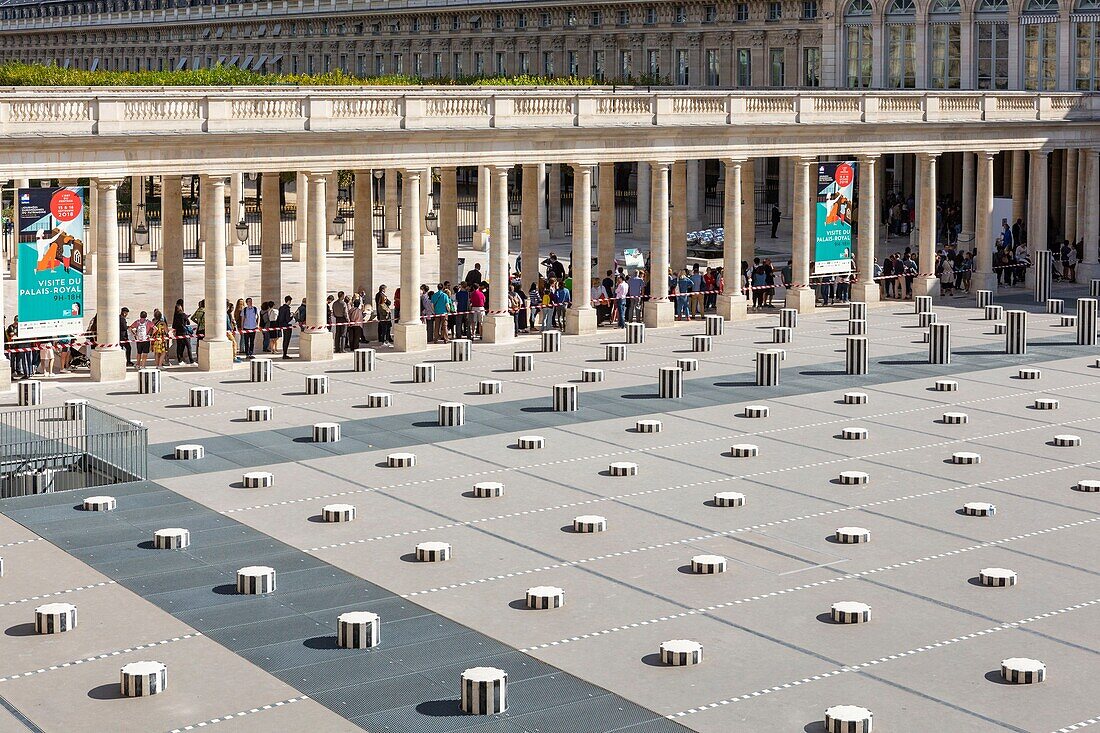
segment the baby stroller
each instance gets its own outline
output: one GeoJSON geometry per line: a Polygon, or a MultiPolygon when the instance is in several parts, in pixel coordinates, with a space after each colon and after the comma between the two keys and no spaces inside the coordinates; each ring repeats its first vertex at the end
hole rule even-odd
{"type": "Polygon", "coordinates": [[[80,350],[71,345],[68,347],[69,351],[69,368],[90,368],[90,359],[80,350]]]}

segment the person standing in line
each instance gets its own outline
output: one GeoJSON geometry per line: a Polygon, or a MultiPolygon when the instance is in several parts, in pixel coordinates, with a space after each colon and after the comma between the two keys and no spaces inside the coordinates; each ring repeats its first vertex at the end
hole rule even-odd
{"type": "Polygon", "coordinates": [[[472,318],[472,333],[479,339],[483,339],[483,326],[486,309],[486,298],[485,293],[480,286],[475,286],[471,288],[469,299],[470,307],[472,318]]]}
{"type": "Polygon", "coordinates": [[[335,353],[342,353],[344,350],[344,345],[347,332],[347,325],[349,321],[347,304],[345,300],[345,296],[344,291],[338,291],[336,297],[333,301],[331,307],[333,319],[335,324],[334,335],[335,353]]]}
{"type": "Polygon", "coordinates": [[[247,298],[243,309],[241,313],[241,322],[243,350],[248,360],[254,359],[254,350],[256,330],[259,326],[259,309],[254,306],[252,298],[247,298]]]}
{"type": "Polygon", "coordinates": [[[692,287],[690,298],[690,307],[689,318],[692,319],[697,316],[702,320],[704,313],[703,277],[697,262],[693,266],[691,275],[688,277],[691,281],[692,287]]]}
{"type": "Polygon", "coordinates": [[[130,325],[129,331],[136,343],[137,360],[136,365],[139,370],[145,368],[148,356],[150,352],[150,335],[153,324],[148,319],[146,311],[140,311],[139,318],[130,325]]]}
{"type": "Polygon", "coordinates": [[[196,342],[203,340],[205,333],[205,300],[201,299],[196,310],[192,315],[192,320],[195,324],[196,336],[196,342]]]}
{"type": "Polygon", "coordinates": [[[780,223],[782,214],[777,204],[773,204],[771,210],[771,238],[777,238],[777,230],[780,223]]]}
{"type": "Polygon", "coordinates": [[[291,307],[292,300],[292,296],[285,296],[283,305],[279,309],[275,324],[276,327],[281,329],[282,347],[282,358],[285,360],[290,358],[288,353],[292,334],[292,327],[294,322],[294,318],[291,307]]]}
{"type": "Polygon", "coordinates": [[[470,292],[468,287],[465,282],[458,282],[455,298],[456,320],[455,332],[456,338],[470,338],[470,292]]]}
{"type": "Polygon", "coordinates": [[[632,322],[640,322],[642,319],[642,305],[645,288],[646,283],[641,271],[636,269],[633,276],[628,283],[628,302],[626,308],[628,314],[628,320],[632,322]]]}
{"type": "Polygon", "coordinates": [[[359,346],[363,332],[364,311],[361,306],[361,300],[357,295],[351,301],[348,311],[348,335],[350,350],[354,352],[359,346]]]}
{"type": "Polygon", "coordinates": [[[434,337],[436,341],[444,344],[448,342],[448,316],[453,307],[453,300],[444,288],[443,283],[438,283],[435,292],[430,295],[429,303],[431,308],[430,313],[435,317],[428,323],[434,326],[434,337]]]}
{"type": "Polygon", "coordinates": [[[393,346],[392,331],[392,320],[393,312],[392,303],[386,293],[386,287],[383,283],[379,287],[375,297],[375,311],[378,322],[378,336],[380,344],[384,346],[393,346]]]}
{"type": "Polygon", "coordinates": [[[625,328],[627,307],[629,302],[628,298],[629,290],[629,286],[625,277],[621,275],[617,278],[618,282],[615,286],[615,293],[616,301],[615,305],[617,312],[617,327],[621,329],[625,328]]]}
{"type": "Polygon", "coordinates": [[[189,322],[189,318],[184,309],[183,299],[177,301],[174,309],[172,327],[176,340],[177,363],[181,364],[185,363],[183,358],[185,351],[187,356],[186,363],[191,364],[194,360],[190,340],[193,330],[189,322]]]}
{"type": "Polygon", "coordinates": [[[134,366],[132,358],[131,348],[129,336],[129,325],[127,321],[129,312],[129,308],[123,307],[120,312],[119,319],[119,327],[120,341],[126,353],[126,363],[128,368],[134,366]]]}
{"type": "Polygon", "coordinates": [[[170,331],[168,325],[159,309],[154,309],[152,321],[153,325],[150,335],[152,352],[155,359],[155,365],[157,369],[163,369],[168,363],[168,350],[170,331]]]}

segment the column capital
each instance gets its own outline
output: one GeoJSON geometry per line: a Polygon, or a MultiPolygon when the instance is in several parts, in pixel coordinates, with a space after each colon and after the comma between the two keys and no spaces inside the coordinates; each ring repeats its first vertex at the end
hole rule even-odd
{"type": "Polygon", "coordinates": [[[122,185],[125,179],[121,178],[96,178],[91,179],[98,190],[103,191],[115,190],[122,185]]]}
{"type": "Polygon", "coordinates": [[[943,153],[939,152],[922,151],[915,154],[919,157],[924,160],[935,160],[943,153]]]}
{"type": "Polygon", "coordinates": [[[979,151],[975,151],[975,154],[980,157],[986,159],[991,159],[999,153],[999,151],[987,150],[981,150],[979,151]]]}
{"type": "Polygon", "coordinates": [[[792,156],[792,160],[799,166],[805,166],[816,165],[818,162],[818,156],[796,155],[798,156],[792,156]]]}
{"type": "Polygon", "coordinates": [[[862,163],[874,163],[881,159],[881,153],[863,153],[857,155],[856,158],[857,162],[862,163]]]}
{"type": "Polygon", "coordinates": [[[225,184],[227,174],[202,173],[200,176],[200,182],[205,183],[218,183],[225,184]]]}
{"type": "Polygon", "coordinates": [[[498,174],[502,173],[506,175],[515,167],[515,164],[509,163],[504,163],[500,164],[496,164],[485,166],[492,172],[498,174]]]}
{"type": "Polygon", "coordinates": [[[335,171],[329,170],[328,171],[322,170],[312,170],[303,172],[306,177],[308,182],[313,183],[324,180],[327,181],[328,177],[334,174],[335,171]]]}
{"type": "Polygon", "coordinates": [[[590,169],[596,166],[605,164],[603,162],[585,161],[576,161],[568,163],[568,165],[575,170],[579,169],[584,168],[590,169]]]}
{"type": "Polygon", "coordinates": [[[742,165],[752,160],[746,156],[729,156],[721,158],[722,163],[725,165],[742,165]]]}
{"type": "Polygon", "coordinates": [[[659,160],[654,160],[646,161],[652,166],[662,166],[668,168],[672,167],[676,161],[657,159],[659,160]]]}
{"type": "Polygon", "coordinates": [[[429,174],[430,168],[414,167],[409,168],[404,168],[398,169],[401,175],[410,177],[414,176],[419,177],[429,174]]]}

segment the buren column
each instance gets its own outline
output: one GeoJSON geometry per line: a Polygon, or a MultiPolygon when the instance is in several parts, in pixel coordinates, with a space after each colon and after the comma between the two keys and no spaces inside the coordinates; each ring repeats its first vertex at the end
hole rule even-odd
{"type": "Polygon", "coordinates": [[[879,155],[862,155],[857,158],[859,174],[858,239],[856,250],[858,277],[852,288],[852,300],[859,302],[879,302],[879,285],[874,279],[874,265],[878,228],[878,209],[877,170],[879,155]]]}
{"type": "Polygon", "coordinates": [[[802,313],[812,312],[815,308],[815,291],[809,286],[811,250],[809,218],[814,209],[810,204],[810,167],[816,164],[816,157],[798,157],[793,160],[795,181],[793,206],[792,271],[793,287],[789,283],[785,298],[785,305],[802,313]]]}
{"type": "Polygon", "coordinates": [[[490,185],[489,205],[492,216],[490,223],[490,236],[488,240],[489,255],[488,264],[489,295],[486,307],[488,312],[483,326],[483,336],[486,342],[501,343],[512,341],[514,337],[514,318],[508,311],[508,259],[510,232],[508,217],[508,176],[512,165],[499,165],[487,168],[490,185]]]}
{"type": "Polygon", "coordinates": [[[936,214],[937,192],[936,182],[937,170],[937,153],[922,153],[918,155],[918,174],[920,189],[918,220],[919,232],[918,257],[918,275],[915,279],[913,285],[915,295],[936,295],[939,291],[939,281],[935,274],[936,238],[936,214]]]}
{"type": "Polygon", "coordinates": [[[91,375],[94,382],[121,381],[126,377],[126,360],[120,344],[119,321],[120,304],[119,297],[117,191],[123,179],[97,179],[94,183],[98,191],[97,230],[97,249],[98,267],[96,275],[97,294],[96,298],[97,328],[96,337],[97,345],[91,356],[91,375]]]}
{"type": "Polygon", "coordinates": [[[742,249],[743,199],[743,182],[742,173],[746,162],[741,159],[726,159],[723,163],[725,167],[724,212],[723,291],[717,298],[717,308],[719,315],[728,320],[743,320],[747,314],[747,299],[742,290],[741,263],[743,259],[742,249]]]}
{"type": "MultiPolygon", "coordinates": [[[[423,171],[419,169],[405,169],[402,173],[402,190],[403,200],[401,224],[400,318],[394,332],[395,348],[400,351],[417,351],[426,349],[427,335],[425,323],[421,318],[419,290],[421,278],[420,271],[420,188],[423,171]]],[[[396,175],[392,179],[396,187],[396,175]]]]}
{"type": "Polygon", "coordinates": [[[644,303],[643,314],[645,324],[649,327],[664,327],[673,325],[673,306],[668,297],[668,276],[670,256],[669,180],[672,162],[658,161],[649,164],[651,169],[650,182],[651,195],[650,216],[650,300],[644,303]]]}
{"type": "Polygon", "coordinates": [[[232,342],[228,339],[226,325],[227,291],[226,276],[226,228],[224,222],[225,176],[202,175],[201,180],[202,190],[200,196],[203,220],[206,224],[205,239],[206,243],[204,271],[205,327],[204,337],[198,344],[199,369],[205,371],[219,371],[231,369],[235,356],[232,342]]]}
{"type": "Polygon", "coordinates": [[[299,357],[309,361],[332,360],[334,345],[332,333],[328,330],[326,320],[327,274],[328,225],[326,205],[330,172],[308,172],[308,213],[309,233],[306,256],[306,323],[299,340],[299,357]]]}
{"type": "MultiPolygon", "coordinates": [[[[574,175],[574,198],[571,264],[572,274],[572,305],[566,312],[566,333],[577,335],[594,333],[597,327],[596,314],[591,302],[592,247],[591,194],[592,165],[573,163],[572,167],[574,175]]],[[[613,202],[609,213],[613,224],[614,208],[613,202]]]]}

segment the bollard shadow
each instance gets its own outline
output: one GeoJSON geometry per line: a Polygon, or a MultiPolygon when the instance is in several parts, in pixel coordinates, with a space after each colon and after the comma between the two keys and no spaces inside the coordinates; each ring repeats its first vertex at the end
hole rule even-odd
{"type": "Polygon", "coordinates": [[[316,514],[308,517],[307,520],[312,523],[326,524],[322,514],[316,514]]]}
{"type": "MultiPolygon", "coordinates": [[[[236,379],[234,380],[223,380],[218,383],[221,384],[230,385],[241,384],[248,384],[253,383],[251,379],[236,379]]],[[[254,382],[259,384],[262,382],[254,382]]]]}
{"type": "Polygon", "coordinates": [[[970,585],[983,588],[988,587],[983,584],[979,576],[975,576],[967,579],[967,583],[970,585]]]}
{"type": "Polygon", "coordinates": [[[215,594],[222,595],[238,595],[237,587],[235,583],[228,583],[219,585],[213,587],[212,590],[215,594]]]}
{"type": "Polygon", "coordinates": [[[291,439],[296,443],[301,443],[310,444],[314,443],[313,436],[301,436],[291,439]]]}
{"type": "Polygon", "coordinates": [[[419,564],[420,562],[416,557],[416,553],[406,553],[401,555],[399,559],[403,562],[415,564],[419,564]]]}
{"type": "Polygon", "coordinates": [[[528,407],[521,408],[521,411],[531,413],[547,413],[556,411],[552,407],[548,406],[532,406],[528,407]]]}
{"type": "Polygon", "coordinates": [[[1015,686],[1017,685],[1004,679],[1000,669],[988,671],[984,676],[986,680],[995,684],[1007,686],[1015,686]]]}
{"type": "Polygon", "coordinates": [[[447,700],[438,700],[426,701],[418,704],[415,708],[416,712],[429,717],[448,717],[467,716],[461,709],[459,700],[455,699],[449,699],[447,700]]]}
{"type": "Polygon", "coordinates": [[[843,626],[847,624],[841,624],[833,620],[831,612],[825,612],[818,614],[815,618],[818,622],[829,625],[843,626]]]}
{"type": "Polygon", "coordinates": [[[121,692],[120,682],[115,682],[97,686],[88,691],[87,696],[92,699],[97,700],[110,700],[123,699],[124,697],[121,692]]]}
{"type": "Polygon", "coordinates": [[[307,392],[303,391],[297,391],[291,392],[282,393],[283,396],[292,396],[290,397],[299,396],[309,396],[307,392]]]}
{"type": "MultiPolygon", "coordinates": [[[[438,421],[414,421],[411,426],[423,428],[428,427],[442,427],[438,421]]],[[[460,427],[458,426],[446,426],[449,427],[460,427]]]]}
{"type": "Polygon", "coordinates": [[[508,605],[511,609],[523,611],[546,610],[554,610],[552,609],[533,609],[527,606],[525,598],[511,600],[508,605]]]}
{"type": "Polygon", "coordinates": [[[332,650],[340,648],[337,642],[337,636],[333,635],[324,635],[305,639],[302,645],[310,649],[321,650],[332,650]]]}
{"type": "MultiPolygon", "coordinates": [[[[876,363],[882,365],[921,365],[929,363],[927,359],[915,360],[892,359],[890,360],[881,360],[876,363]]],[[[957,354],[961,352],[954,352],[957,354]]]]}
{"type": "Polygon", "coordinates": [[[717,575],[717,573],[695,573],[690,564],[686,564],[678,567],[677,570],[679,573],[691,576],[698,576],[717,575]]]}
{"type": "Polygon", "coordinates": [[[803,733],[828,733],[823,721],[815,721],[808,724],[803,728],[803,733]]]}
{"type": "Polygon", "coordinates": [[[16,624],[7,628],[4,632],[6,636],[13,637],[24,637],[33,636],[36,634],[35,625],[33,622],[27,622],[25,623],[16,624]]]}
{"type": "Polygon", "coordinates": [[[755,381],[729,381],[725,382],[717,382],[713,383],[713,386],[718,387],[752,387],[757,386],[755,381]]]}
{"type": "Polygon", "coordinates": [[[138,543],[137,546],[139,549],[150,550],[157,549],[155,543],[150,540],[146,540],[138,543]]]}
{"type": "Polygon", "coordinates": [[[809,376],[827,376],[846,375],[846,370],[842,369],[840,370],[808,370],[800,371],[799,374],[809,376]]]}
{"type": "Polygon", "coordinates": [[[482,497],[477,497],[473,490],[468,490],[463,492],[462,492],[461,496],[467,498],[480,498],[482,497]]]}
{"type": "Polygon", "coordinates": [[[658,653],[651,653],[643,656],[640,661],[647,666],[656,667],[669,667],[669,665],[665,665],[661,660],[661,655],[658,653]]]}
{"type": "Polygon", "coordinates": [[[642,393],[640,394],[625,394],[621,396],[624,399],[638,400],[655,399],[661,399],[660,394],[658,393],[642,393]]]}

